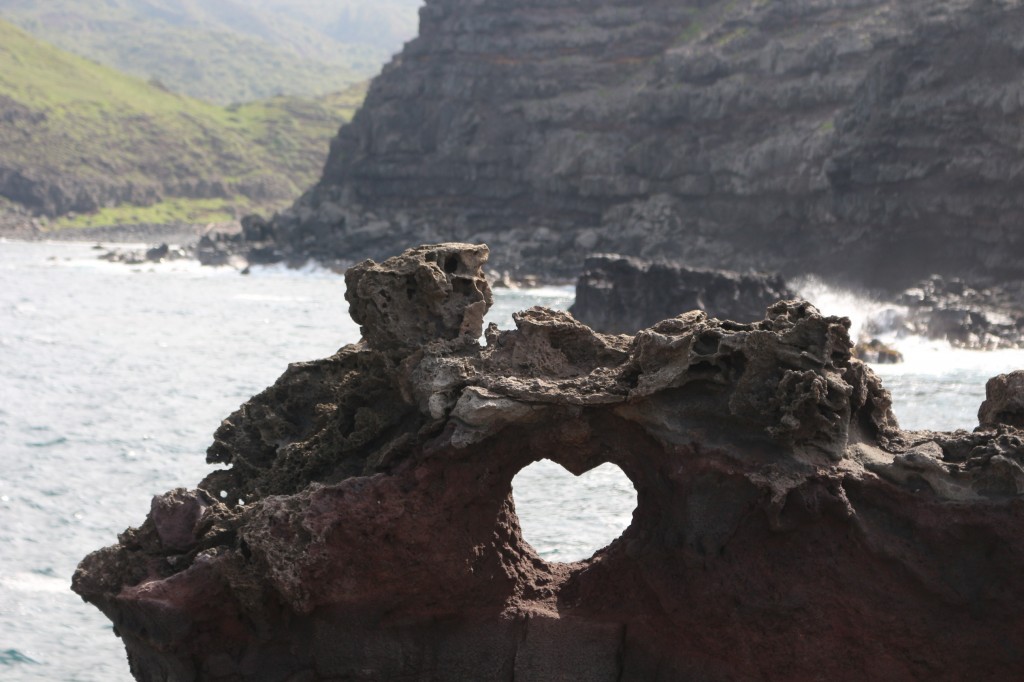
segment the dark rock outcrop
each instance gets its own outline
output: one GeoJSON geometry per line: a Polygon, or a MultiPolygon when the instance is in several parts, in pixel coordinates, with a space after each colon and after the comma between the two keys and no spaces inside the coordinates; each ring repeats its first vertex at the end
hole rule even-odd
{"type": "Polygon", "coordinates": [[[853,349],[853,356],[862,361],[874,364],[898,364],[904,361],[902,353],[878,339],[873,339],[865,341],[856,342],[853,349]]]}
{"type": "Polygon", "coordinates": [[[42,226],[37,218],[20,206],[6,200],[0,195],[0,238],[10,238],[30,240],[39,238],[42,232],[42,226]]]}
{"type": "Polygon", "coordinates": [[[851,358],[847,319],[824,317],[806,302],[777,303],[757,324],[721,323],[695,311],[659,323],[633,337],[597,334],[565,313],[535,308],[516,314],[516,331],[486,330],[486,348],[477,343],[490,293],[481,272],[485,247],[448,244],[422,248],[382,264],[366,262],[348,274],[348,297],[365,339],[324,360],[293,364],[277,382],[223,422],[206,457],[220,466],[193,491],[178,490],[156,498],[147,521],[81,562],[72,587],[114,621],[138,680],[620,680],[651,681],[771,679],[1018,680],[1024,651],[1024,540],[1024,441],[1013,425],[991,425],[974,433],[909,433],[898,430],[887,393],[867,366],[851,358]],[[638,490],[638,505],[629,528],[607,547],[579,564],[548,564],[521,539],[510,484],[519,469],[546,456],[577,474],[608,461],[619,465],[638,490]]]}
{"type": "Polygon", "coordinates": [[[908,311],[903,324],[910,332],[931,338],[948,340],[954,346],[973,349],[991,349],[1005,347],[1024,347],[1024,281],[975,288],[958,279],[947,280],[937,275],[902,293],[898,300],[908,311]]]}
{"type": "Polygon", "coordinates": [[[570,310],[573,316],[596,331],[608,333],[633,333],[661,321],[692,310],[702,310],[712,317],[744,322],[761,321],[766,310],[773,302],[795,298],[781,277],[763,274],[743,274],[719,270],[688,268],[678,264],[662,262],[649,262],[625,256],[608,254],[588,257],[585,262],[583,272],[577,281],[575,301],[570,310]]]}
{"type": "Polygon", "coordinates": [[[418,36],[373,83],[363,108],[335,139],[322,178],[294,207],[272,220],[274,236],[284,248],[323,259],[377,257],[424,240],[487,241],[502,254],[496,268],[575,278],[587,253],[604,252],[677,260],[695,266],[807,274],[895,292],[930,274],[1024,279],[1024,200],[1019,119],[1024,103],[1018,67],[1024,60],[1024,7],[1019,0],[793,0],[782,3],[756,0],[590,0],[537,3],[532,0],[426,0],[418,36]]]}
{"type": "Polygon", "coordinates": [[[280,263],[286,260],[286,255],[269,239],[263,230],[264,222],[256,216],[249,216],[241,221],[240,229],[232,229],[228,231],[211,231],[201,237],[196,246],[195,254],[201,264],[211,266],[234,265],[240,269],[253,265],[268,265],[280,263]]]}
{"type": "Polygon", "coordinates": [[[115,248],[106,251],[98,257],[103,260],[130,265],[137,265],[147,263],[157,263],[178,260],[189,257],[193,250],[189,247],[173,246],[165,242],[143,250],[115,248]]]}
{"type": "Polygon", "coordinates": [[[986,385],[986,399],[980,407],[978,417],[981,424],[986,427],[997,428],[1001,425],[1007,425],[1020,429],[1024,429],[1024,371],[1019,370],[1005,375],[1000,375],[989,380],[986,385]]]}

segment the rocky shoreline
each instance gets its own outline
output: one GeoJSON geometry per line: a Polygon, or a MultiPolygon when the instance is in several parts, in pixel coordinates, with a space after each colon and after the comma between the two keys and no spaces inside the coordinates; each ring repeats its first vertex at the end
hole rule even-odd
{"type": "MultiPolygon", "coordinates": [[[[207,225],[180,223],[181,224],[140,224],[58,229],[50,229],[37,219],[21,216],[17,216],[4,219],[0,218],[0,238],[22,241],[59,241],[125,244],[145,244],[156,245],[163,243],[187,245],[196,243],[204,233],[211,231],[211,226],[207,225]]],[[[225,226],[216,226],[212,231],[222,230],[225,226]]]]}
{"type": "MultiPolygon", "coordinates": [[[[668,261],[651,261],[615,254],[601,254],[588,257],[576,285],[576,301],[570,310],[579,321],[605,333],[634,333],[662,319],[691,310],[699,310],[718,318],[751,323],[762,319],[764,309],[774,300],[797,297],[779,274],[739,273],[721,270],[692,268],[668,261]]],[[[949,342],[953,347],[974,350],[1024,347],[1024,281],[973,286],[957,278],[946,279],[935,275],[894,296],[877,292],[863,295],[879,302],[881,310],[864,321],[860,337],[854,339],[856,356],[872,363],[900,362],[900,353],[876,338],[920,337],[949,342]]]]}
{"type": "Polygon", "coordinates": [[[346,273],[347,299],[364,338],[324,360],[293,364],[278,381],[221,423],[206,458],[218,468],[194,489],[158,495],[145,522],[81,562],[72,587],[114,621],[138,680],[446,680],[566,679],[652,681],[759,679],[1013,680],[1019,676],[1024,637],[1020,573],[1024,566],[1024,440],[1020,375],[993,379],[975,432],[909,432],[898,429],[888,394],[868,367],[852,358],[848,319],[823,316],[805,301],[778,302],[756,323],[721,322],[695,311],[662,321],[632,336],[597,334],[567,314],[536,307],[517,314],[515,331],[486,330],[486,347],[477,344],[492,296],[482,269],[489,254],[484,246],[442,244],[414,249],[383,263],[364,262],[346,273]],[[588,560],[571,564],[545,563],[521,537],[509,486],[516,471],[544,457],[577,474],[609,461],[620,466],[638,490],[638,506],[628,530],[588,560]]]}
{"type": "MultiPolygon", "coordinates": [[[[696,309],[722,319],[757,321],[770,301],[796,297],[780,274],[748,272],[741,273],[711,268],[693,268],[667,260],[651,261],[619,254],[594,254],[587,256],[576,282],[576,301],[570,311],[583,323],[605,333],[632,333],[672,315],[696,309]]],[[[984,282],[974,286],[960,279],[935,275],[896,295],[877,292],[864,294],[891,305],[865,322],[861,338],[855,339],[855,354],[861,359],[876,363],[901,362],[903,356],[876,336],[915,336],[949,342],[953,347],[974,350],[1024,347],[1024,281],[984,282]]],[[[283,263],[300,268],[311,259],[286,249],[282,250],[271,237],[269,223],[251,215],[236,225],[141,225],[44,232],[36,228],[29,233],[9,231],[7,237],[31,241],[48,240],[133,244],[106,248],[99,258],[130,265],[193,258],[208,266],[230,266],[247,275],[251,266],[283,263]],[[138,243],[154,244],[139,248],[138,243]]],[[[516,288],[544,283],[565,284],[566,279],[532,277],[517,282],[509,273],[489,270],[487,274],[491,286],[516,288]]],[[[352,263],[343,258],[317,262],[322,266],[342,274],[352,263]]]]}

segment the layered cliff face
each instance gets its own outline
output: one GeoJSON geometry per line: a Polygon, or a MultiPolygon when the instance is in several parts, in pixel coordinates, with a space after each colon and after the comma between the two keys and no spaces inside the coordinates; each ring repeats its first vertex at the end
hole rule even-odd
{"type": "Polygon", "coordinates": [[[515,331],[486,330],[486,347],[477,342],[491,294],[482,273],[486,247],[449,244],[420,248],[381,264],[364,262],[346,275],[352,315],[362,326],[363,340],[324,360],[295,365],[221,424],[207,459],[222,466],[193,491],[177,490],[155,498],[147,521],[81,562],[73,588],[112,618],[138,680],[395,680],[480,681],[566,679],[651,681],[771,679],[1018,680],[1023,653],[1024,481],[1020,375],[994,379],[976,433],[911,433],[898,430],[886,391],[866,366],[851,358],[847,319],[822,316],[806,302],[780,302],[757,324],[718,322],[697,311],[661,322],[631,337],[599,335],[564,313],[537,308],[518,313],[515,331]],[[612,461],[636,486],[638,505],[628,530],[591,558],[575,564],[548,564],[521,537],[510,485],[519,469],[547,457],[578,473],[612,461]]]}
{"type": "Polygon", "coordinates": [[[486,240],[496,248],[496,267],[574,277],[587,252],[684,259],[687,265],[816,273],[894,290],[930,274],[1009,278],[1022,276],[1022,167],[1024,94],[1019,75],[1024,56],[1024,10],[1018,0],[885,0],[690,0],[428,0],[421,12],[420,34],[373,84],[362,113],[336,137],[321,181],[293,209],[274,219],[279,240],[299,252],[330,258],[380,257],[425,240],[486,240]]]}

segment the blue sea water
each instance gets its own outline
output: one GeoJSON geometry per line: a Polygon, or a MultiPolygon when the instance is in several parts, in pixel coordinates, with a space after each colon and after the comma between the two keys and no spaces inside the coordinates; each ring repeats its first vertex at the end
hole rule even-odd
{"type": "MultiPolygon", "coordinates": [[[[290,362],[326,356],[358,338],[358,327],[348,318],[342,278],[322,270],[255,269],[247,278],[230,269],[201,268],[191,262],[132,267],[100,261],[87,244],[0,242],[0,680],[130,681],[124,650],[107,620],[68,589],[77,562],[90,551],[115,542],[117,533],[144,520],[152,496],[175,487],[193,487],[209,470],[203,455],[220,420],[256,392],[273,382],[290,362]]],[[[584,558],[619,534],[629,522],[636,494],[623,474],[609,464],[577,479],[548,461],[521,471],[514,481],[516,504],[526,538],[550,561],[584,558]]],[[[1024,352],[970,353],[905,339],[906,365],[878,368],[893,393],[900,422],[907,428],[973,428],[987,377],[1024,366],[1024,352]]],[[[538,304],[564,309],[573,301],[571,288],[499,290],[489,319],[508,329],[513,311],[538,304]]],[[[836,300],[824,312],[848,314],[861,303],[836,300]]]]}

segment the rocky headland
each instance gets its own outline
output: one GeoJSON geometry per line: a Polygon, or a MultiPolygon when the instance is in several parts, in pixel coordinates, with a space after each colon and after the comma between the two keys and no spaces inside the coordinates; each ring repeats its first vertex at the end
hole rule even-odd
{"type": "MultiPolygon", "coordinates": [[[[659,321],[690,310],[701,310],[713,317],[738,321],[758,321],[772,301],[798,297],[779,274],[729,272],[724,270],[692,268],[666,260],[652,261],[615,254],[597,254],[587,258],[576,284],[576,299],[570,310],[576,318],[597,331],[608,333],[634,333],[659,321]]],[[[876,338],[880,335],[890,338],[913,336],[949,342],[953,347],[975,350],[1024,347],[1024,282],[1009,282],[976,289],[959,279],[935,275],[893,296],[861,290],[862,297],[877,309],[865,318],[854,341],[856,356],[874,363],[900,361],[900,354],[876,338]]]]}
{"type": "Polygon", "coordinates": [[[1024,347],[1024,281],[1007,282],[977,289],[958,279],[946,279],[939,276],[934,276],[906,290],[895,301],[906,309],[906,313],[897,316],[890,322],[899,325],[908,333],[935,339],[948,340],[953,346],[972,349],[987,349],[1024,347]]]}
{"type": "Polygon", "coordinates": [[[577,279],[575,301],[569,310],[575,318],[595,330],[606,333],[634,333],[658,322],[692,310],[700,310],[712,317],[743,322],[753,322],[763,319],[765,309],[777,301],[797,298],[780,276],[755,273],[744,274],[720,270],[689,268],[677,263],[645,261],[637,258],[612,254],[596,254],[585,259],[582,275],[577,279]]]}
{"type": "Polygon", "coordinates": [[[633,1],[426,0],[418,35],[372,84],[363,108],[335,137],[321,180],[290,209],[271,219],[268,233],[279,249],[327,260],[385,256],[426,240],[485,241],[495,247],[497,269],[575,279],[587,254],[604,252],[679,260],[689,266],[823,275],[832,281],[898,292],[933,274],[967,279],[976,285],[1024,278],[1021,114],[1024,102],[1017,66],[1024,58],[1024,5],[1018,0],[795,0],[783,3],[755,0],[633,1]]]}
{"type": "Polygon", "coordinates": [[[731,680],[752,679],[1017,680],[1024,660],[1024,588],[1019,578],[1024,566],[1024,423],[1021,375],[993,379],[975,432],[906,432],[897,427],[886,390],[867,366],[852,358],[848,319],[823,316],[806,301],[776,302],[756,323],[718,321],[697,310],[662,321],[632,336],[598,334],[565,313],[535,307],[517,314],[515,331],[481,328],[492,295],[481,270],[489,254],[485,246],[444,244],[416,248],[383,263],[364,261],[346,274],[350,312],[362,329],[362,340],[323,360],[300,363],[222,422],[206,455],[217,468],[195,488],[155,496],[148,519],[82,561],[72,587],[114,622],[137,680],[438,680],[731,680]],[[637,506],[631,525],[610,545],[578,564],[546,563],[521,537],[510,484],[519,469],[546,457],[577,474],[609,461],[619,466],[637,487],[637,506]]]}

